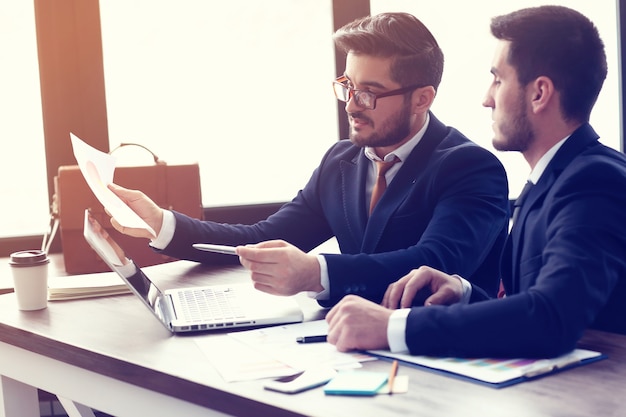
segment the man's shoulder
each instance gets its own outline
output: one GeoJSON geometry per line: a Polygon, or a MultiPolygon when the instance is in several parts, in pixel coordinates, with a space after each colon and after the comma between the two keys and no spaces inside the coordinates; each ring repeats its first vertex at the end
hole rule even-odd
{"type": "Polygon", "coordinates": [[[434,159],[442,161],[454,161],[455,164],[460,162],[463,166],[469,163],[481,163],[498,166],[505,170],[501,162],[493,152],[473,141],[456,129],[452,127],[447,127],[447,133],[434,149],[434,159]]]}
{"type": "Polygon", "coordinates": [[[434,151],[440,154],[446,154],[459,152],[464,153],[470,152],[488,159],[497,159],[491,151],[484,147],[476,143],[455,127],[446,125],[443,123],[431,113],[431,121],[428,129],[425,134],[423,141],[435,140],[438,142],[434,149],[434,151]]]}
{"type": "Polygon", "coordinates": [[[425,134],[426,137],[439,137],[439,144],[437,148],[442,149],[455,149],[461,147],[475,147],[487,151],[484,147],[480,146],[455,127],[444,124],[431,113],[431,117],[430,124],[425,134]]]}
{"type": "Polygon", "coordinates": [[[443,149],[458,150],[456,149],[469,148],[476,149],[490,153],[486,148],[478,144],[469,138],[464,134],[454,127],[446,126],[447,131],[440,144],[439,148],[443,149]]]}
{"type": "Polygon", "coordinates": [[[594,177],[606,178],[608,176],[615,176],[623,178],[626,182],[626,155],[623,153],[600,143],[595,146],[589,147],[582,152],[575,156],[564,171],[573,175],[582,175],[587,178],[594,177]]]}
{"type": "MultiPolygon", "coordinates": [[[[554,178],[546,198],[564,198],[568,199],[574,196],[587,202],[595,197],[611,204],[622,206],[626,204],[626,194],[615,190],[626,190],[626,156],[618,151],[599,143],[595,146],[591,146],[576,154],[570,156],[569,161],[548,168],[546,174],[550,173],[547,178],[554,178]]],[[[597,209],[602,206],[596,204],[597,209]]]]}
{"type": "Polygon", "coordinates": [[[626,155],[622,152],[601,143],[597,143],[599,145],[591,147],[586,150],[581,154],[583,157],[593,155],[595,155],[597,160],[602,160],[610,164],[616,164],[626,168],[626,155]]]}

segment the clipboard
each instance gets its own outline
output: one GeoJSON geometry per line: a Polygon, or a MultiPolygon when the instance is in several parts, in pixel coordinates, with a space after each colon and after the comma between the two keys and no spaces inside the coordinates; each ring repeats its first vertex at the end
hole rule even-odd
{"type": "Polygon", "coordinates": [[[558,373],[565,370],[595,362],[608,357],[600,352],[582,349],[576,349],[566,354],[552,359],[531,359],[517,358],[511,359],[489,358],[466,358],[444,357],[414,356],[407,354],[395,354],[388,351],[380,350],[367,351],[372,355],[386,359],[397,359],[405,364],[439,374],[494,388],[502,388],[531,380],[558,373]]]}

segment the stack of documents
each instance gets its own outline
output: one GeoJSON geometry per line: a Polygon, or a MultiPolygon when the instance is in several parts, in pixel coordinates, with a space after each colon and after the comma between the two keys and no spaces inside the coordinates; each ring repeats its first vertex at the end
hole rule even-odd
{"type": "Polygon", "coordinates": [[[57,277],[50,277],[48,284],[48,299],[52,301],[55,300],[64,300],[125,294],[130,292],[128,286],[120,279],[118,275],[112,272],[99,273],[57,277]]]}

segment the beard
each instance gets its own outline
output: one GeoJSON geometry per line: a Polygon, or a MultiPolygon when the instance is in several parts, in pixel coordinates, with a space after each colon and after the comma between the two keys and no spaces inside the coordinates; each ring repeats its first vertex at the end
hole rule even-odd
{"type": "Polygon", "coordinates": [[[383,122],[381,127],[377,130],[373,121],[362,113],[352,113],[348,116],[367,122],[373,130],[369,135],[362,134],[351,127],[349,137],[352,143],[359,147],[386,147],[395,145],[403,141],[409,134],[411,130],[410,119],[410,106],[406,105],[399,111],[383,122]]]}
{"type": "Polygon", "coordinates": [[[519,97],[522,98],[518,104],[518,111],[508,119],[512,122],[504,124],[498,126],[500,133],[501,140],[494,138],[492,142],[494,149],[501,151],[512,151],[525,152],[530,146],[534,142],[535,136],[533,129],[528,119],[528,115],[527,110],[523,101],[523,97],[519,97]]]}

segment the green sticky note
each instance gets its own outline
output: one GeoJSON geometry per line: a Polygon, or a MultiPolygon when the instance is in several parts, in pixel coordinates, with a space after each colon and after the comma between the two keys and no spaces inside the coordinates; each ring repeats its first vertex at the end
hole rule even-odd
{"type": "Polygon", "coordinates": [[[386,382],[388,378],[388,373],[357,370],[355,371],[348,371],[340,372],[329,382],[324,387],[324,393],[330,395],[342,395],[371,396],[376,395],[378,391],[386,382]]]}

